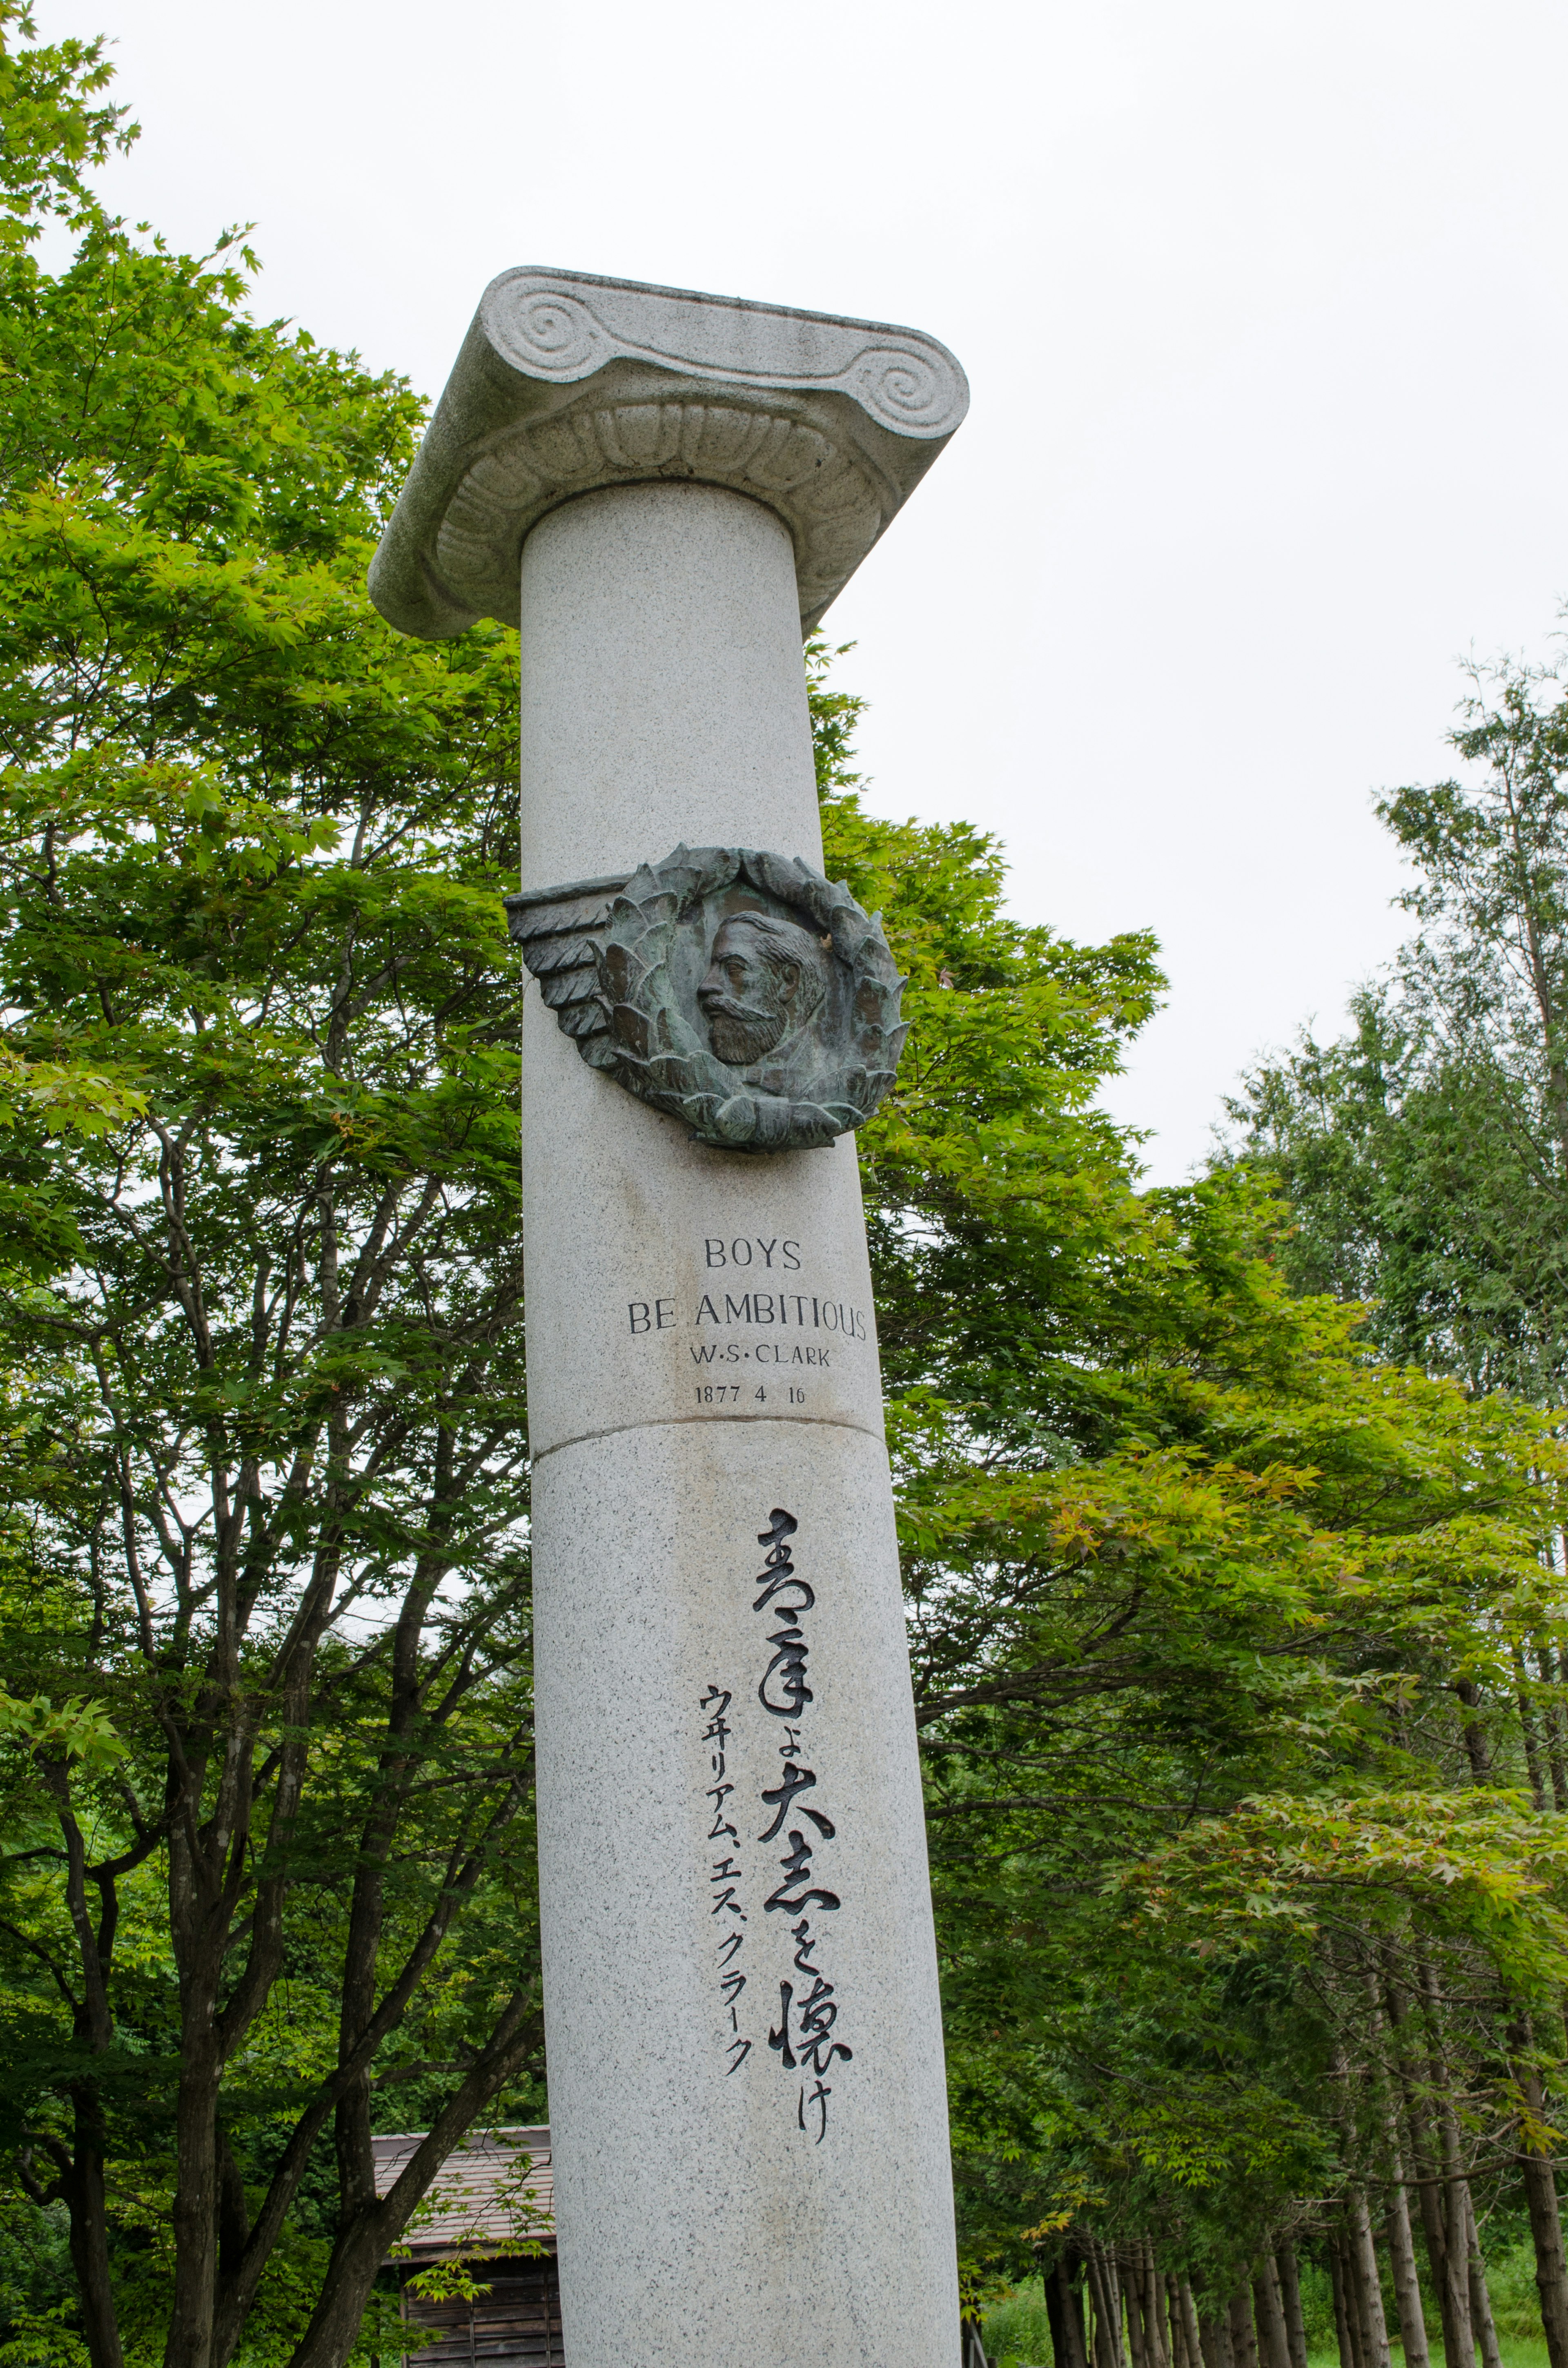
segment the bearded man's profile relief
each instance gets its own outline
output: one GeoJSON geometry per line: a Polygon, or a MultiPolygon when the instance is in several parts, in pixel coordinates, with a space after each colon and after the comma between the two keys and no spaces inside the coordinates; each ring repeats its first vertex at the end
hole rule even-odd
{"type": "Polygon", "coordinates": [[[744,912],[724,921],[714,937],[709,968],[697,993],[716,1057],[731,1067],[748,1068],[779,1049],[815,1016],[827,997],[831,976],[828,953],[817,937],[793,922],[764,913],[744,912]]]}

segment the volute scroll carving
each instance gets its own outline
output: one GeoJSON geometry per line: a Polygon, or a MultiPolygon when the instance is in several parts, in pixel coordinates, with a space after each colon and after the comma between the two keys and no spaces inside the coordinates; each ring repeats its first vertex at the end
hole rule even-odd
{"type": "Polygon", "coordinates": [[[552,510],[587,493],[632,484],[682,482],[738,493],[774,511],[794,544],[801,629],[810,633],[964,418],[969,394],[961,367],[940,341],[912,328],[533,266],[502,272],[485,292],[375,557],[369,580],[375,605],[400,630],[438,640],[464,631],[480,616],[518,623],[520,552],[529,531],[552,510]]]}

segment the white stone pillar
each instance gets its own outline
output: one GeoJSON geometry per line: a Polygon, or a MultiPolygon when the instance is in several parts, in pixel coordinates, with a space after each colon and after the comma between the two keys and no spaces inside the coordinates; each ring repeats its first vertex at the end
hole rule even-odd
{"type": "MultiPolygon", "coordinates": [[[[529,980],[524,1027],[523,1144],[534,1534],[539,1818],[549,2072],[564,2340],[570,2368],[734,2368],[806,2346],[823,2368],[957,2368],[959,2333],[941,2036],[924,1827],[855,1141],[761,1154],[712,1147],[586,1064],[529,980]]],[[[817,324],[806,344],[803,394],[742,318],[737,359],[647,306],[614,306],[604,283],[523,274],[538,335],[590,364],[600,408],[528,423],[502,469],[490,361],[448,393],[421,513],[417,470],[374,581],[382,609],[415,631],[454,630],[467,598],[502,614],[473,544],[504,514],[521,546],[523,894],[626,878],[677,847],[744,846],[822,864],[800,629],[824,581],[869,541],[853,476],[892,514],[885,436],[847,437],[822,382],[886,378],[894,337],[914,374],[924,343],[863,324],[817,324]],[[823,431],[807,493],[838,471],[829,525],[711,458],[823,431]],[[660,318],[707,373],[610,412],[590,328],[631,347],[643,396],[660,318]],[[569,430],[581,450],[594,446],[580,495],[526,513],[569,430]],[[625,457],[636,436],[696,459],[676,481],[625,457]]]]}

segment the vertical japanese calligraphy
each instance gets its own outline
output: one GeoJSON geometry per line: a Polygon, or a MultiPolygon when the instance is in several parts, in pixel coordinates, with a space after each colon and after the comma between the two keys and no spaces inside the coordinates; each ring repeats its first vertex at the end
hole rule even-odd
{"type": "Polygon", "coordinates": [[[768,2032],[768,2043],[787,2074],[800,2074],[796,2123],[820,2145],[826,2136],[832,2088],[826,2078],[835,2060],[853,2061],[852,2048],[833,2035],[840,2009],[834,1984],[814,1959],[822,1937],[812,1930],[812,1918],[840,1910],[840,1895],[817,1880],[812,1860],[824,1842],[833,1842],[838,1829],[824,1806],[802,1796],[817,1792],[818,1773],[803,1764],[801,1736],[812,1693],[808,1682],[809,1642],[800,1622],[816,1605],[815,1589],[794,1568],[790,1542],[800,1525],[789,1511],[776,1507],[757,1542],[767,1549],[753,1609],[774,1623],[767,1640],[773,1650],[756,1691],[763,1710],[784,1723],[779,1781],[761,1791],[761,1801],[774,1815],[757,1839],[760,1846],[784,1839],[788,1850],[777,1861],[782,1876],[764,1902],[765,1913],[794,1917],[788,1931],[795,1945],[790,1967],[796,1979],[780,1977],[778,2027],[768,2032]]]}
{"type": "Polygon", "coordinates": [[[726,2078],[739,2068],[751,2052],[752,2042],[740,2033],[738,2003],[747,1977],[737,1963],[744,1949],[746,1917],[737,1887],[744,1872],[733,1854],[739,1844],[738,1828],[726,1813],[728,1800],[737,1788],[727,1777],[727,1747],[733,1733],[725,1717],[733,1697],[711,1682],[698,1704],[709,1721],[700,1738],[707,1747],[710,1782],[703,1790],[713,1809],[708,1842],[717,1854],[710,1858],[710,1918],[726,1919],[715,1928],[716,1980],[728,2026],[726,2078]]]}

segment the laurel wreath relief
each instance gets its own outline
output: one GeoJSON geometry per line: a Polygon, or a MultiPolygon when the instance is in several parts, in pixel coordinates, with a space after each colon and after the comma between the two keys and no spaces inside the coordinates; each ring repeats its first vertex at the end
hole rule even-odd
{"type": "Polygon", "coordinates": [[[869,1119],[892,1085],[908,1028],[900,1020],[901,979],[879,919],[868,915],[845,888],[794,860],[755,849],[682,847],[660,864],[642,867],[619,892],[590,897],[581,890],[511,899],[513,930],[559,1019],[587,1062],[653,1108],[684,1121],[697,1140],[727,1149],[761,1152],[824,1145],[869,1119]],[[698,994],[722,923],[748,914],[775,916],[812,933],[826,956],[827,989],[815,1011],[774,1051],[746,1064],[720,1059],[698,994]]]}

